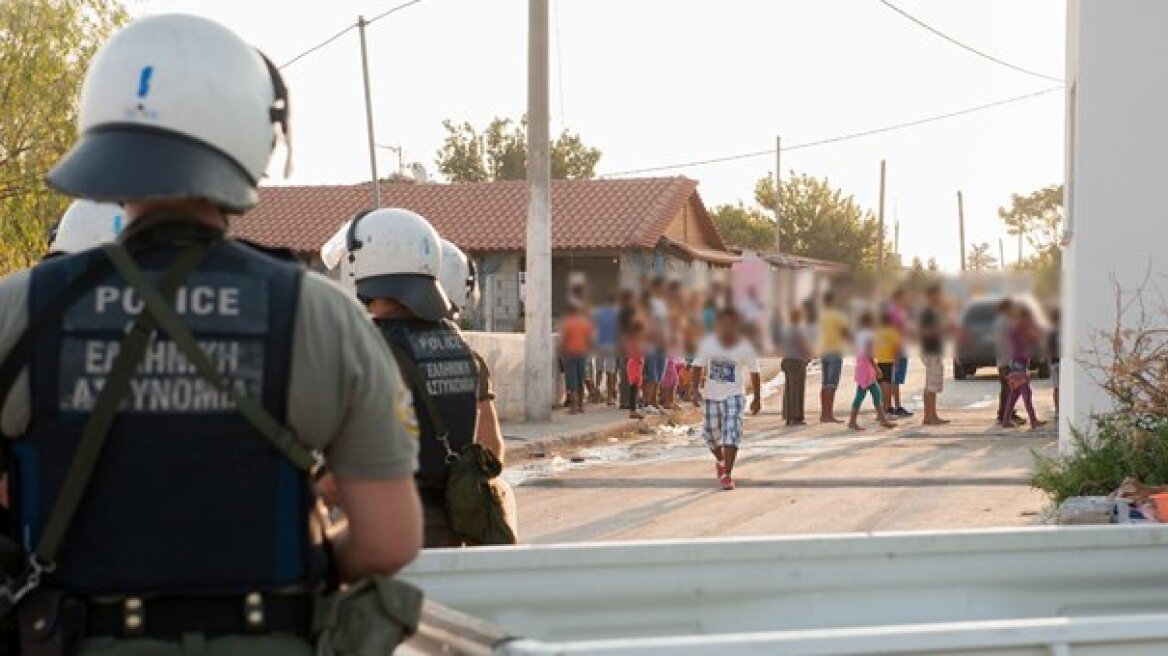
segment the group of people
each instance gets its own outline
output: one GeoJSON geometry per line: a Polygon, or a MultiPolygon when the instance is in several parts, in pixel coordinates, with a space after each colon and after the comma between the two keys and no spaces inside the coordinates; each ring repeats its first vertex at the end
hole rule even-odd
{"type": "Polygon", "coordinates": [[[938,397],[944,389],[944,348],[946,335],[953,330],[941,288],[934,284],[926,289],[924,305],[914,315],[907,290],[900,288],[893,292],[889,301],[880,311],[878,321],[869,310],[861,315],[855,341],[855,379],[857,388],[847,426],[854,430],[864,430],[857,421],[865,396],[870,395],[881,427],[892,428],[896,419],[912,417],[914,413],[903,407],[901,390],[906,380],[909,363],[907,341],[913,337],[919,339],[921,360],[925,375],[922,423],[927,426],[937,426],[951,423],[938,414],[938,397]]]}
{"type": "Polygon", "coordinates": [[[655,278],[640,292],[625,290],[617,297],[609,297],[605,304],[593,308],[583,285],[572,288],[560,327],[559,350],[567,397],[564,403],[572,414],[583,412],[586,401],[626,408],[633,419],[680,409],[684,401],[703,409],[703,437],[714,458],[716,479],[724,490],[734,490],[733,470],[747,412],[757,414],[761,408],[761,370],[749,320],[745,322],[719,286],[707,293],[687,291],[679,282],[655,278]],[[747,391],[753,392],[753,400],[746,402],[747,391]]]}
{"type": "Polygon", "coordinates": [[[80,100],[78,141],[47,176],[52,188],[78,200],[58,225],[50,258],[0,280],[0,428],[7,442],[1,497],[10,520],[0,533],[0,624],[21,628],[0,634],[0,653],[73,654],[329,654],[341,645],[363,653],[388,653],[418,618],[419,593],[390,578],[423,547],[477,544],[474,522],[451,503],[497,502],[503,491],[451,485],[454,479],[487,481],[501,470],[504,452],[485,361],[472,350],[452,320],[475,303],[471,262],[418,214],[393,208],[362,212],[344,224],[324,258],[338,268],[342,285],[310,271],[294,257],[227,237],[230,218],[253,207],[274,148],[289,138],[290,96],[277,68],[259,52],[218,23],[189,15],[157,15],[133,21],[100,49],[87,72],[80,100]],[[331,526],[319,497],[345,518],[331,526]]]}
{"type": "Polygon", "coordinates": [[[656,278],[646,284],[640,293],[631,289],[606,297],[601,305],[593,305],[585,285],[572,287],[560,326],[559,352],[566,392],[565,406],[573,413],[583,412],[587,402],[627,408],[630,418],[640,419],[650,414],[660,414],[680,408],[680,403],[689,399],[692,380],[692,360],[702,339],[712,331],[723,293],[718,288],[709,293],[687,291],[680,282],[656,278]]]}
{"type": "Polygon", "coordinates": [[[778,345],[782,358],[781,367],[784,374],[783,415],[788,426],[805,425],[806,376],[809,365],[817,356],[821,366],[820,423],[840,423],[834,412],[836,394],[841,382],[844,356],[850,350],[856,357],[855,377],[856,391],[848,426],[856,430],[862,430],[856,420],[865,397],[871,395],[881,426],[892,427],[894,420],[911,417],[915,414],[904,407],[901,394],[909,366],[908,345],[910,339],[919,338],[925,379],[923,424],[942,425],[948,423],[937,413],[937,396],[943,391],[944,365],[944,338],[950,327],[940,287],[932,286],[926,291],[924,306],[914,309],[908,290],[898,288],[877,312],[864,311],[854,329],[847,315],[837,307],[834,293],[826,292],[818,304],[811,301],[790,311],[787,322],[772,326],[773,341],[778,345]]]}

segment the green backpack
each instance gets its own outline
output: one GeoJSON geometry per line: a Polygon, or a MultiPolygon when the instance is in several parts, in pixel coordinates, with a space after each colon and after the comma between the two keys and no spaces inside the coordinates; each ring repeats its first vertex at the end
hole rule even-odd
{"type": "Polygon", "coordinates": [[[416,365],[399,345],[389,344],[415,398],[424,404],[433,424],[436,439],[445,451],[448,474],[445,492],[447,513],[452,530],[468,542],[477,545],[513,545],[519,543],[516,534],[506,520],[504,505],[504,494],[499,477],[503,467],[494,454],[479,444],[473,442],[456,454],[449,442],[449,431],[423,381],[416,365]]]}

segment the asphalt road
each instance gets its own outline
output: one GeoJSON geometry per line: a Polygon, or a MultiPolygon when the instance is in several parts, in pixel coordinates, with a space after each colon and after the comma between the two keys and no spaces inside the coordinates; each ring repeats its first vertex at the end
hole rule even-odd
{"type": "MultiPolygon", "coordinates": [[[[879,429],[869,408],[860,417],[869,430],[856,434],[839,425],[782,426],[777,396],[767,397],[762,414],[747,420],[747,433],[735,473],[738,490],[722,492],[715,479],[712,460],[700,440],[700,426],[685,424],[596,446],[513,464],[506,476],[516,485],[523,541],[537,543],[713,536],[824,533],[1015,526],[1038,523],[1047,504],[1044,496],[1027,485],[1033,449],[1053,449],[1054,431],[1004,431],[992,426],[998,385],[988,369],[977,379],[957,382],[948,376],[941,409],[955,423],[942,428],[922,427],[918,416],[900,421],[896,430],[879,429]]],[[[919,409],[924,375],[918,361],[913,361],[903,401],[911,409],[919,409]]],[[[808,386],[808,419],[818,418],[818,374],[814,371],[808,386]]],[[[844,417],[854,389],[846,368],[836,413],[844,417]]],[[[1040,417],[1051,413],[1049,383],[1035,382],[1040,417]]]]}

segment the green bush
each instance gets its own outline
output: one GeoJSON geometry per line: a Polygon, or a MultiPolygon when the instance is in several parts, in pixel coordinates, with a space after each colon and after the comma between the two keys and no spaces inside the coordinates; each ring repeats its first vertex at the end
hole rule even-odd
{"type": "Polygon", "coordinates": [[[1131,476],[1144,483],[1152,485],[1168,484],[1168,421],[1130,415],[1114,415],[1096,420],[1095,430],[1090,436],[1077,431],[1074,435],[1074,449],[1066,455],[1051,455],[1035,452],[1036,466],[1031,483],[1033,487],[1045,491],[1056,504],[1071,496],[1106,495],[1115,490],[1127,476],[1131,476]]]}

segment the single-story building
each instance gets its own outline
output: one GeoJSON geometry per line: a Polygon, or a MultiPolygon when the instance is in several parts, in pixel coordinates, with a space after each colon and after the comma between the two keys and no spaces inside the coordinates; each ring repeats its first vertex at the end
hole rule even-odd
{"type": "MultiPolygon", "coordinates": [[[[679,280],[691,288],[703,288],[713,280],[727,280],[729,267],[740,258],[723,241],[697,191],[697,182],[683,177],[630,179],[558,180],[552,183],[553,312],[558,314],[564,306],[569,285],[581,282],[588,286],[594,299],[602,299],[622,288],[636,288],[644,279],[659,276],[679,280]]],[[[381,207],[403,207],[428,218],[441,235],[469,253],[477,262],[483,296],[476,328],[494,331],[511,331],[520,325],[524,276],[528,189],[524,181],[457,184],[381,182],[381,207]]],[[[262,187],[258,206],[233,222],[233,234],[265,245],[290,249],[319,268],[319,249],[347,219],[373,202],[370,183],[346,185],[262,187]]]]}

